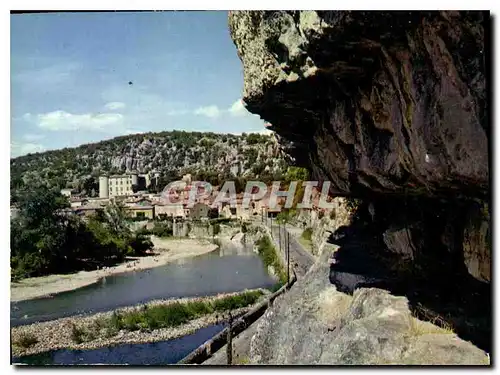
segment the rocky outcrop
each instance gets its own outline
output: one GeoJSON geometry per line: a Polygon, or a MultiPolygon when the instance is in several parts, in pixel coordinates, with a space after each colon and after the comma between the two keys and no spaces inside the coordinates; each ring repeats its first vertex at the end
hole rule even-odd
{"type": "Polygon", "coordinates": [[[421,321],[413,317],[406,298],[393,296],[386,291],[375,288],[363,288],[356,290],[352,296],[336,291],[324,276],[328,271],[327,260],[333,250],[331,246],[323,252],[320,260],[303,279],[298,281],[290,291],[277,299],[273,305],[257,323],[256,332],[251,341],[250,356],[250,364],[283,365],[297,364],[306,365],[389,365],[448,364],[485,365],[490,362],[486,353],[469,343],[458,338],[446,325],[439,327],[430,323],[421,321]]]}
{"type": "MultiPolygon", "coordinates": [[[[229,14],[229,29],[244,68],[244,100],[247,109],[270,123],[284,149],[299,165],[309,168],[313,179],[330,181],[332,194],[359,198],[362,206],[351,223],[332,230],[328,240],[339,245],[329,275],[330,282],[340,290],[352,294],[360,288],[379,287],[408,298],[411,308],[423,307],[428,315],[444,317],[459,335],[484,348],[488,348],[491,328],[490,273],[489,164],[488,160],[490,131],[487,105],[485,32],[489,16],[486,12],[360,12],[338,11],[236,11],[229,14]]],[[[288,323],[280,322],[279,329],[290,331],[288,323]]],[[[328,231],[325,227],[320,235],[323,239],[328,231]]]]}
{"type": "MultiPolygon", "coordinates": [[[[229,17],[230,30],[245,71],[244,100],[248,109],[269,121],[297,163],[308,166],[314,178],[332,181],[332,193],[354,195],[370,201],[380,195],[437,197],[468,200],[472,198],[487,201],[489,189],[488,139],[489,129],[486,106],[484,26],[488,19],[487,14],[479,12],[392,12],[284,11],[269,12],[251,11],[247,12],[232,12],[229,17]]],[[[451,229],[455,236],[464,237],[464,258],[470,273],[482,281],[489,281],[490,257],[486,239],[490,218],[483,216],[480,227],[471,223],[470,229],[482,231],[478,235],[451,229]]],[[[422,223],[417,220],[405,228],[398,223],[385,234],[386,244],[396,252],[407,252],[412,239],[406,237],[422,223]]],[[[441,233],[444,240],[449,240],[449,231],[441,233]]],[[[463,247],[452,240],[451,247],[463,247]]]]}
{"type": "Polygon", "coordinates": [[[474,202],[469,212],[464,232],[463,249],[465,263],[470,274],[479,280],[487,282],[491,282],[491,259],[490,225],[490,219],[489,208],[487,204],[474,202]]]}
{"type": "Polygon", "coordinates": [[[452,193],[456,194],[486,196],[489,188],[488,155],[489,130],[487,108],[485,66],[484,23],[488,21],[487,14],[479,12],[354,12],[339,11],[243,11],[230,13],[229,24],[231,34],[244,68],[244,100],[247,109],[271,123],[274,130],[290,144],[289,151],[300,164],[308,165],[315,178],[331,180],[333,193],[362,194],[367,191],[373,192],[435,195],[452,193]]]}

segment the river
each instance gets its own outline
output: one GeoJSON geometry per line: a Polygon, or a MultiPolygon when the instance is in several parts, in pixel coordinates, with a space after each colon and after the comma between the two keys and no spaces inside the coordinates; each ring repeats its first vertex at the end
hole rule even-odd
{"type": "Polygon", "coordinates": [[[171,340],[153,343],[139,344],[126,344],[89,350],[73,350],[65,349],[55,350],[50,352],[16,358],[12,358],[12,363],[16,364],[19,363],[29,365],[84,365],[95,364],[118,365],[158,365],[175,364],[199,346],[218,333],[225,327],[221,324],[203,328],[190,335],[171,340]]]}
{"type": "Polygon", "coordinates": [[[11,325],[14,326],[32,323],[38,321],[46,321],[79,314],[92,313],[111,310],[121,307],[143,303],[157,299],[175,298],[214,295],[220,293],[234,292],[249,289],[272,286],[275,282],[268,273],[259,256],[252,251],[252,247],[232,244],[228,244],[213,252],[192,258],[183,259],[161,266],[147,270],[135,271],[103,278],[100,283],[72,291],[61,293],[49,298],[42,298],[15,302],[11,302],[11,325]]]}

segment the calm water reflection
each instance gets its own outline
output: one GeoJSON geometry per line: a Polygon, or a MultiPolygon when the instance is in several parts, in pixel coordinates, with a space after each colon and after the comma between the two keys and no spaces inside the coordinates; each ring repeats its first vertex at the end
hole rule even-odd
{"type": "Polygon", "coordinates": [[[59,294],[51,298],[45,298],[11,303],[11,325],[28,324],[37,321],[45,321],[78,314],[110,310],[120,307],[142,303],[156,299],[186,297],[210,295],[219,293],[239,291],[248,288],[268,287],[274,284],[274,280],[270,276],[258,255],[254,253],[250,247],[225,246],[223,249],[197,257],[176,261],[160,267],[142,271],[130,272],[125,274],[107,277],[100,283],[73,291],[59,294]]]}

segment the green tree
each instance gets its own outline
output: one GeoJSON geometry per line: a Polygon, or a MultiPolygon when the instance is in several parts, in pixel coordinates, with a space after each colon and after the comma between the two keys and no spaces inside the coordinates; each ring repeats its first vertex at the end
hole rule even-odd
{"type": "Polygon", "coordinates": [[[106,223],[113,235],[121,237],[129,237],[131,234],[130,228],[128,227],[127,222],[128,214],[124,205],[120,202],[114,201],[107,205],[104,210],[103,217],[105,223],[106,223]]]}
{"type": "Polygon", "coordinates": [[[66,237],[67,233],[72,230],[71,226],[72,222],[64,212],[69,205],[67,199],[55,191],[45,188],[38,188],[30,191],[24,191],[19,200],[19,217],[11,221],[11,265],[14,269],[13,275],[22,277],[49,273],[60,269],[65,270],[67,266],[66,237]]]}

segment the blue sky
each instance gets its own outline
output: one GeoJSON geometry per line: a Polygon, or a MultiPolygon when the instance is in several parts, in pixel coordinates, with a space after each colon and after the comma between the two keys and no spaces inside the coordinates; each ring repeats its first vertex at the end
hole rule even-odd
{"type": "Polygon", "coordinates": [[[32,152],[74,146],[127,134],[149,131],[163,131],[172,129],[238,133],[264,130],[264,123],[260,118],[247,112],[240,101],[243,85],[242,67],[230,37],[227,25],[227,12],[208,12],[108,13],[76,13],[11,15],[11,155],[16,156],[32,152]]]}

